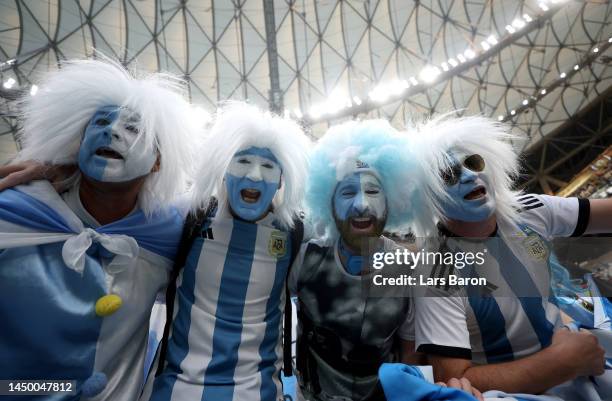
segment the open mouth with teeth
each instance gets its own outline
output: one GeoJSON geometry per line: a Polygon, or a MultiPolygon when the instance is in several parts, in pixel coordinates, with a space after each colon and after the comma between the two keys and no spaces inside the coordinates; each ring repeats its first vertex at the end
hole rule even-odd
{"type": "Polygon", "coordinates": [[[96,150],[95,155],[106,158],[111,159],[116,159],[123,160],[123,156],[119,153],[110,148],[106,147],[103,147],[96,150]]]}
{"type": "Polygon", "coordinates": [[[474,200],[482,198],[486,196],[486,188],[482,186],[479,186],[464,196],[464,199],[469,200],[474,200]]]}
{"type": "Polygon", "coordinates": [[[254,189],[244,189],[240,191],[241,197],[244,202],[251,203],[256,203],[259,199],[261,195],[261,191],[254,189]]]}
{"type": "Polygon", "coordinates": [[[350,219],[350,223],[352,228],[358,230],[367,230],[374,226],[375,221],[373,217],[355,217],[357,218],[352,218],[350,219]]]}

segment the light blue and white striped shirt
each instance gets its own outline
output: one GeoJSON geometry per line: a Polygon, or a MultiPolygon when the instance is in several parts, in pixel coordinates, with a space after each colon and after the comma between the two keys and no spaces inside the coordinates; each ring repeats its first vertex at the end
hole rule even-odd
{"type": "MultiPolygon", "coordinates": [[[[543,240],[558,236],[576,236],[581,235],[588,220],[588,204],[575,198],[562,198],[543,195],[524,195],[519,200],[523,208],[521,214],[523,223],[519,225],[499,221],[496,235],[483,243],[489,251],[479,271],[487,276],[490,296],[473,295],[469,289],[454,293],[445,293],[439,289],[429,289],[429,296],[416,298],[416,346],[419,351],[451,357],[469,359],[476,364],[484,364],[515,360],[532,354],[550,345],[554,330],[561,325],[559,309],[550,290],[550,273],[548,262],[550,250],[543,240]]],[[[449,274],[448,268],[445,273],[438,271],[441,275],[449,274]]]]}
{"type": "Polygon", "coordinates": [[[188,255],[186,265],[178,277],[172,323],[163,373],[155,379],[151,401],[187,400],[209,400],[213,401],[248,400],[272,401],[282,399],[282,390],[279,378],[282,361],[281,339],[285,281],[291,253],[289,234],[274,227],[274,216],[271,214],[256,223],[250,223],[227,216],[217,216],[209,224],[205,224],[200,235],[195,240],[188,255]]]}

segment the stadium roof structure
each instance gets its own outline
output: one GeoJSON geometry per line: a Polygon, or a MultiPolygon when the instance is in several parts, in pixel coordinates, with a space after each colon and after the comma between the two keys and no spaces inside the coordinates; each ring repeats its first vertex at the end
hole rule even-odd
{"type": "Polygon", "coordinates": [[[191,101],[203,108],[202,114],[213,113],[219,101],[241,98],[301,120],[314,136],[320,136],[330,124],[350,118],[388,117],[396,127],[434,113],[482,114],[512,124],[527,140],[518,145],[531,156],[526,159],[528,180],[548,193],[561,186],[582,167],[580,160],[591,160],[610,143],[611,36],[612,4],[605,0],[535,0],[525,1],[503,0],[221,0],[2,0],[0,10],[0,152],[15,148],[14,136],[17,126],[13,101],[19,94],[36,93],[38,73],[57,68],[62,60],[92,56],[95,49],[122,62],[152,71],[162,70],[180,74],[188,83],[191,101]],[[547,168],[552,162],[562,160],[555,172],[547,168]]]}

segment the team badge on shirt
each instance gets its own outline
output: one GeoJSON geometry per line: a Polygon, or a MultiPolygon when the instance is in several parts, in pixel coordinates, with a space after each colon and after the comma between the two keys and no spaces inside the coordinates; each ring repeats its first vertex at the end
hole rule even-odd
{"type": "Polygon", "coordinates": [[[287,234],[283,232],[279,231],[273,231],[270,236],[268,244],[268,251],[271,256],[278,258],[282,258],[286,253],[286,248],[287,234]]]}
{"type": "Polygon", "coordinates": [[[524,246],[528,251],[532,258],[542,260],[546,260],[548,256],[548,250],[544,242],[538,234],[534,233],[528,235],[523,241],[524,246]]]}

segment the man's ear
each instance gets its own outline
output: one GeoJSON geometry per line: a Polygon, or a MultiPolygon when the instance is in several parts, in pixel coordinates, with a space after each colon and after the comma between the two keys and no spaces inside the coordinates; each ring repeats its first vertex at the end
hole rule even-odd
{"type": "Polygon", "coordinates": [[[151,173],[159,172],[161,165],[161,157],[162,156],[158,155],[156,160],[151,170],[151,173]]]}

